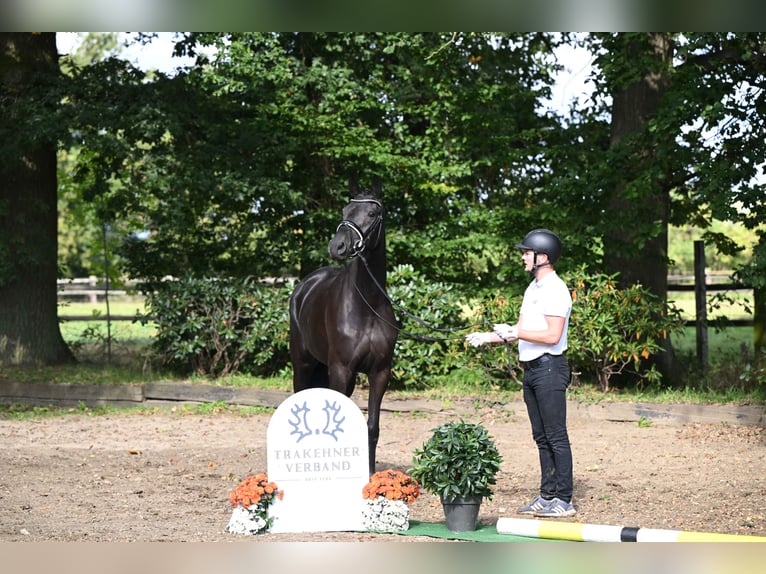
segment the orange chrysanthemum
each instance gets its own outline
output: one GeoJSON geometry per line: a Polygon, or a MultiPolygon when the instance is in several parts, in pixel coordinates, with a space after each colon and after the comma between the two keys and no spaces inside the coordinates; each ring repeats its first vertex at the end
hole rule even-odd
{"type": "Polygon", "coordinates": [[[403,472],[389,469],[377,472],[371,476],[370,481],[363,489],[362,495],[364,499],[374,499],[378,497],[382,497],[392,500],[402,500],[409,504],[413,502],[420,494],[420,486],[417,480],[403,472]]]}
{"type": "Polygon", "coordinates": [[[229,499],[232,505],[236,507],[240,505],[245,508],[249,508],[252,505],[259,505],[262,501],[266,507],[276,498],[282,500],[284,493],[280,491],[275,483],[269,482],[266,473],[260,473],[254,476],[249,476],[245,479],[234,489],[229,493],[229,499]]]}

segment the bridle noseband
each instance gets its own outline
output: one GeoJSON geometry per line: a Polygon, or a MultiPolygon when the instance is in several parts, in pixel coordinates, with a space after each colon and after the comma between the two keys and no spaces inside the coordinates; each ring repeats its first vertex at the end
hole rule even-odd
{"type": "MultiPolygon", "coordinates": [[[[339,224],[336,230],[336,235],[344,227],[348,227],[358,238],[352,245],[352,249],[351,258],[363,252],[366,248],[366,242],[372,232],[377,229],[379,238],[381,229],[381,225],[383,218],[380,214],[368,229],[365,234],[356,223],[347,219],[343,219],[339,224]]],[[[381,215],[383,210],[383,206],[381,202],[375,199],[367,198],[369,199],[351,199],[350,202],[363,203],[374,203],[381,209],[381,215]]]]}

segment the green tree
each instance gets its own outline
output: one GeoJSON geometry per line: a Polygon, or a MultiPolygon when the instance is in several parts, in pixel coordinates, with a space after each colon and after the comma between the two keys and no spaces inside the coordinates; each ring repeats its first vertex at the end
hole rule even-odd
{"type": "MultiPolygon", "coordinates": [[[[709,232],[713,220],[736,222],[752,230],[764,222],[762,163],[766,145],[762,139],[766,93],[756,87],[762,82],[766,61],[766,35],[751,33],[612,33],[590,35],[586,41],[595,56],[596,105],[585,116],[585,122],[607,122],[611,130],[607,147],[592,146],[600,158],[591,155],[585,159],[585,178],[568,181],[597,206],[587,218],[601,241],[606,271],[619,274],[621,285],[643,284],[664,301],[667,293],[667,226],[689,224],[709,230],[704,237],[724,253],[732,254],[738,247],[724,234],[709,232]]],[[[738,273],[750,277],[764,276],[763,261],[755,257],[738,273]]],[[[756,307],[764,295],[756,283],[756,307]]]]}
{"type": "MultiPolygon", "coordinates": [[[[507,273],[507,229],[520,229],[539,220],[526,212],[531,206],[551,199],[540,191],[550,170],[529,168],[556,139],[556,120],[537,113],[537,100],[548,93],[554,66],[549,59],[554,41],[547,35],[252,33],[244,34],[187,34],[178,45],[179,53],[198,56],[197,64],[171,78],[158,74],[151,82],[115,59],[84,68],[77,83],[89,88],[75,97],[85,123],[79,128],[90,153],[84,164],[107,209],[117,219],[132,217],[137,231],[152,230],[148,239],[135,234],[124,246],[130,274],[153,281],[167,274],[225,275],[300,275],[327,262],[326,244],[337,223],[350,173],[357,173],[363,182],[378,174],[384,180],[392,262],[411,263],[431,278],[488,286],[507,273]]],[[[551,209],[548,222],[563,216],[551,209]]]]}
{"type": "Polygon", "coordinates": [[[59,67],[54,33],[0,33],[0,101],[3,112],[0,121],[0,223],[4,238],[0,246],[0,365],[53,364],[71,361],[73,357],[61,335],[57,319],[57,214],[56,143],[60,134],[57,120],[59,101],[59,67]]]}
{"type": "MultiPolygon", "coordinates": [[[[78,176],[79,166],[83,163],[80,146],[75,138],[68,138],[62,142],[58,155],[58,223],[59,227],[58,240],[58,258],[61,276],[70,278],[104,274],[104,259],[105,255],[104,232],[108,223],[100,220],[97,205],[92,201],[86,200],[88,189],[78,176]]],[[[64,74],[71,76],[73,68],[87,66],[111,57],[119,56],[123,50],[116,33],[88,33],[83,35],[81,43],[73,53],[65,55],[61,60],[61,69],[64,74]]],[[[112,245],[106,246],[111,253],[116,246],[113,233],[109,233],[112,245]]]]}
{"type": "MultiPolygon", "coordinates": [[[[152,284],[166,275],[233,276],[300,275],[327,262],[326,244],[337,223],[349,174],[382,177],[387,208],[390,264],[409,264],[427,278],[486,292],[523,281],[511,246],[532,227],[553,227],[563,236],[567,249],[561,272],[583,260],[617,273],[625,284],[642,283],[663,299],[667,266],[667,226],[689,223],[706,228],[711,220],[734,221],[755,230],[764,220],[763,186],[754,178],[762,168],[764,92],[755,88],[762,78],[764,34],[591,34],[584,40],[594,53],[596,94],[586,107],[564,115],[544,111],[539,102],[549,94],[557,64],[551,56],[558,45],[573,41],[569,36],[549,34],[270,33],[190,34],[179,35],[177,52],[198,57],[196,64],[174,75],[146,74],[118,57],[106,38],[96,39],[109,58],[67,61],[69,76],[61,79],[55,61],[27,59],[4,68],[4,159],[60,143],[65,150],[77,149],[76,166],[66,172],[75,195],[63,198],[87,204],[96,222],[120,234],[127,272],[152,284]]],[[[9,282],[16,270],[18,233],[2,241],[2,277],[9,282]]],[[[20,210],[6,208],[23,199],[7,177],[3,184],[4,218],[20,210]]],[[[741,277],[762,278],[763,258],[758,256],[739,271],[741,277]]],[[[18,51],[21,39],[51,40],[44,35],[6,35],[3,45],[18,51]]],[[[710,234],[720,249],[731,249],[722,234],[710,234]]],[[[763,291],[756,291],[756,308],[763,308],[763,291]]],[[[38,204],[53,211],[47,195],[38,204]]],[[[27,251],[42,256],[42,245],[27,251]]]]}

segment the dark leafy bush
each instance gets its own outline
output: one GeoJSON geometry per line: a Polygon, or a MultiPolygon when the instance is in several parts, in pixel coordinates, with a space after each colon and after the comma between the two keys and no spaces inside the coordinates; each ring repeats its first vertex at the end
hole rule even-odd
{"type": "Polygon", "coordinates": [[[503,459],[494,441],[484,426],[460,420],[446,423],[434,429],[432,435],[421,448],[414,451],[412,467],[408,472],[413,478],[417,479],[425,490],[449,500],[458,497],[480,496],[491,500],[493,496],[492,485],[496,485],[496,477],[503,459]]]}
{"type": "Polygon", "coordinates": [[[450,284],[426,281],[411,265],[399,265],[388,274],[387,291],[395,306],[394,311],[401,329],[396,347],[392,372],[392,385],[410,388],[425,388],[429,377],[444,375],[465,364],[464,340],[466,320],[463,316],[460,297],[450,284]]]}
{"type": "Polygon", "coordinates": [[[636,285],[621,289],[617,286],[616,275],[589,274],[582,268],[564,277],[572,293],[573,301],[572,315],[570,319],[568,356],[575,370],[595,372],[603,391],[609,391],[611,377],[617,374],[631,373],[648,382],[659,382],[661,377],[654,364],[647,368],[647,360],[658,353],[664,352],[664,343],[674,330],[683,326],[675,309],[666,310],[665,305],[645,287],[636,285]]]}
{"type": "MultiPolygon", "coordinates": [[[[507,387],[509,383],[520,383],[523,374],[518,359],[518,352],[516,343],[509,343],[501,345],[488,345],[475,349],[470,347],[464,350],[465,355],[469,358],[474,369],[482,372],[485,381],[496,387],[507,387]]],[[[498,291],[485,296],[475,304],[472,322],[476,325],[475,330],[490,331],[496,323],[508,323],[513,324],[517,321],[521,300],[521,296],[510,298],[498,291]]]]}
{"type": "MultiPolygon", "coordinates": [[[[153,347],[164,363],[178,371],[216,377],[238,372],[264,376],[276,375],[289,368],[289,298],[292,291],[292,284],[272,286],[245,279],[206,279],[184,278],[163,284],[161,288],[147,295],[147,310],[159,328],[153,347]]],[[[516,345],[487,345],[476,349],[466,346],[464,336],[472,330],[489,330],[495,322],[516,322],[522,295],[508,297],[498,292],[470,301],[449,284],[427,281],[409,265],[401,265],[389,272],[388,290],[401,329],[394,357],[391,386],[402,388],[426,388],[454,373],[476,373],[477,382],[500,389],[520,382],[521,376],[516,345]]],[[[639,285],[619,290],[614,276],[587,273],[581,269],[564,277],[573,294],[573,310],[570,322],[568,355],[575,371],[594,373],[604,391],[608,390],[612,375],[629,372],[644,380],[655,382],[661,377],[654,366],[647,366],[647,359],[662,351],[664,341],[680,324],[675,313],[668,314],[656,297],[639,285]]]]}
{"type": "MultiPolygon", "coordinates": [[[[604,391],[609,391],[611,378],[617,374],[632,374],[639,380],[658,382],[661,376],[654,365],[646,361],[654,355],[663,351],[663,344],[673,330],[682,326],[677,311],[667,312],[662,302],[647,289],[639,285],[618,289],[615,275],[589,274],[583,268],[562,277],[572,292],[573,305],[568,334],[568,357],[574,371],[592,373],[604,391]]],[[[503,380],[521,382],[523,373],[518,362],[517,344],[505,345],[488,345],[467,351],[475,368],[484,370],[485,376],[499,386],[504,386],[503,380]]],[[[490,329],[492,324],[501,322],[514,323],[518,317],[522,296],[507,298],[499,292],[482,299],[474,309],[474,321],[484,326],[484,330],[490,329]]]]}
{"type": "Polygon", "coordinates": [[[288,302],[291,288],[283,285],[273,286],[260,284],[250,279],[219,279],[187,277],[165,283],[156,291],[147,294],[147,312],[157,324],[157,334],[153,347],[165,365],[181,372],[191,372],[215,378],[237,372],[266,375],[278,372],[288,362],[288,302]]]}

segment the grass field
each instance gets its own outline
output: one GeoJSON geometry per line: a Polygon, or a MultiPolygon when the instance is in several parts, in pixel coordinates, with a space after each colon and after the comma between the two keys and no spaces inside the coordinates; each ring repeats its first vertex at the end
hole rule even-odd
{"type": "MultiPolygon", "coordinates": [[[[106,304],[102,302],[97,304],[87,303],[69,303],[59,304],[59,317],[66,316],[88,316],[94,319],[86,321],[76,320],[61,320],[61,331],[64,338],[68,343],[85,339],[96,339],[107,336],[107,327],[111,328],[111,336],[118,341],[135,340],[139,342],[148,342],[155,333],[155,326],[151,323],[144,325],[137,321],[121,320],[106,321],[107,313],[106,304]]],[[[143,300],[110,302],[109,310],[111,316],[129,316],[134,317],[145,312],[143,300]]]]}
{"type": "MultiPolygon", "coordinates": [[[[73,351],[80,362],[94,364],[107,364],[113,367],[124,367],[132,369],[142,369],[146,364],[145,355],[157,330],[153,323],[142,324],[139,320],[115,320],[107,321],[107,308],[105,303],[67,303],[59,304],[60,329],[64,339],[73,351]],[[93,320],[61,320],[61,316],[91,316],[93,320]]],[[[111,301],[109,307],[109,316],[136,317],[145,312],[143,300],[139,299],[111,301]]]]}
{"type": "MultiPolygon", "coordinates": [[[[752,319],[753,297],[753,290],[737,290],[722,292],[707,292],[708,320],[723,317],[730,319],[752,319]]],[[[674,304],[681,312],[683,317],[688,320],[695,320],[695,293],[691,291],[670,291],[668,295],[668,302],[674,304]]]]}
{"type": "MultiPolygon", "coordinates": [[[[748,352],[752,354],[754,337],[752,327],[735,327],[731,326],[720,330],[708,327],[708,344],[711,354],[711,361],[724,357],[741,356],[743,349],[743,344],[748,352]]],[[[696,352],[696,327],[686,327],[672,338],[676,353],[693,356],[696,352]]]]}
{"type": "MultiPolygon", "coordinates": [[[[709,347],[716,355],[727,356],[741,353],[743,343],[751,352],[753,343],[753,327],[730,327],[720,330],[710,326],[708,330],[709,347]]],[[[61,330],[65,340],[70,344],[87,340],[93,342],[104,339],[107,335],[107,320],[75,321],[66,320],[61,322],[61,330]]],[[[149,344],[156,330],[152,323],[142,324],[136,321],[119,320],[110,322],[111,336],[115,341],[124,343],[129,341],[141,344],[149,344]]],[[[85,303],[67,303],[59,306],[59,316],[89,316],[102,319],[106,317],[106,305],[102,302],[97,304],[85,303]]],[[[722,307],[715,313],[709,315],[709,322],[723,315],[731,319],[752,319],[752,315],[745,312],[742,303],[752,303],[752,292],[737,292],[738,302],[722,307]]],[[[110,311],[112,316],[129,316],[134,317],[145,312],[143,301],[138,298],[128,301],[118,301],[110,303],[110,311]]],[[[692,326],[685,328],[674,337],[673,343],[679,353],[693,355],[696,351],[696,329],[692,326]]],[[[694,293],[688,292],[673,293],[673,296],[682,296],[675,299],[676,305],[682,309],[684,318],[694,319],[694,293]]]]}
{"type": "MultiPolygon", "coordinates": [[[[147,364],[147,353],[157,329],[153,323],[143,324],[136,320],[124,320],[106,321],[106,304],[68,303],[59,307],[59,316],[90,316],[95,320],[65,320],[61,322],[61,334],[80,360],[94,365],[107,363],[117,367],[145,369],[147,364]]],[[[708,359],[714,373],[722,369],[728,371],[736,366],[751,362],[753,355],[753,327],[727,327],[719,330],[711,324],[708,328],[708,359]]],[[[677,358],[691,371],[697,370],[696,328],[689,326],[673,334],[672,341],[677,358]]],[[[145,312],[142,299],[111,301],[110,315],[135,317],[145,312]]],[[[718,316],[724,315],[731,319],[753,317],[743,312],[741,304],[736,302],[709,317],[710,323],[718,316]]],[[[694,312],[694,293],[681,292],[674,295],[683,295],[681,302],[675,303],[683,309],[691,309],[690,313],[684,312],[684,318],[692,319],[694,312]]],[[[744,301],[747,294],[741,294],[740,301],[744,301]]]]}

